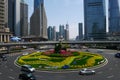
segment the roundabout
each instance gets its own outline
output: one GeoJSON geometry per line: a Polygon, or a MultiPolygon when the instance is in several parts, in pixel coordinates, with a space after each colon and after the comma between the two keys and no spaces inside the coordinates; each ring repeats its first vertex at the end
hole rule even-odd
{"type": "MultiPolygon", "coordinates": [[[[48,71],[49,70],[39,70],[35,71],[34,75],[36,76],[37,80],[54,80],[52,79],[57,80],[118,80],[120,79],[119,74],[120,74],[120,70],[119,68],[120,66],[119,59],[114,57],[114,54],[118,52],[117,50],[113,50],[102,49],[100,49],[104,51],[101,53],[97,53],[103,56],[108,60],[106,64],[106,62],[102,63],[104,64],[98,65],[100,67],[95,66],[91,68],[94,69],[95,69],[96,73],[95,75],[83,76],[78,74],[80,70],[80,69],[75,70],[71,71],[66,71],[66,69],[61,69],[63,70],[53,72],[52,70],[48,71]]],[[[14,61],[15,61],[17,57],[22,56],[22,53],[18,54],[14,53],[15,54],[8,54],[8,58],[6,59],[9,59],[5,62],[2,62],[0,66],[1,71],[0,72],[0,79],[3,80],[18,80],[18,76],[20,72],[20,67],[16,67],[18,66],[14,65],[14,61]]],[[[90,52],[94,54],[94,53],[96,54],[98,50],[96,49],[89,49],[90,52]]],[[[85,50],[76,50],[78,51],[85,52],[85,50]]],[[[26,52],[25,50],[24,52],[26,52]]]]}
{"type": "Polygon", "coordinates": [[[26,55],[21,56],[16,60],[16,64],[20,66],[25,65],[25,64],[30,65],[38,70],[47,71],[45,70],[50,71],[66,71],[64,70],[71,71],[76,70],[84,68],[90,68],[99,66],[104,64],[104,62],[105,64],[107,60],[102,55],[95,53],[87,52],[72,50],[68,49],[70,50],[64,51],[66,50],[62,50],[58,53],[54,53],[56,52],[54,50],[50,50],[43,52],[36,52],[26,55]]]}

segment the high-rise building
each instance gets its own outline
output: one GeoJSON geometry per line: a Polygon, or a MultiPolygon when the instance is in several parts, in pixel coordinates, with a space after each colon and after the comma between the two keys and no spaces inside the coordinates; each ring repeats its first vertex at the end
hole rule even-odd
{"type": "Polygon", "coordinates": [[[65,35],[65,40],[68,41],[69,39],[69,26],[70,25],[66,24],[65,35]]]}
{"type": "Polygon", "coordinates": [[[48,40],[55,41],[56,41],[56,27],[55,26],[51,27],[53,26],[49,26],[47,30],[48,30],[47,34],[48,32],[48,40]]]}
{"type": "Polygon", "coordinates": [[[48,40],[52,41],[53,39],[53,30],[52,26],[49,26],[48,29],[48,33],[47,31],[48,35],[48,40]]]}
{"type": "Polygon", "coordinates": [[[57,27],[53,26],[53,40],[56,41],[56,28],[57,27]]]}
{"type": "Polygon", "coordinates": [[[9,30],[8,25],[8,1],[6,0],[0,0],[0,42],[9,42],[10,38],[12,35],[9,30]]]}
{"type": "Polygon", "coordinates": [[[59,41],[59,37],[60,33],[58,32],[56,32],[56,41],[59,41]]]}
{"type": "MultiPolygon", "coordinates": [[[[17,36],[21,37],[21,32],[20,19],[20,6],[21,0],[14,0],[14,6],[13,4],[14,8],[14,16],[13,14],[14,18],[14,27],[13,25],[14,29],[13,27],[14,31],[15,32],[13,32],[15,36],[17,36]]],[[[11,4],[10,3],[10,5],[11,5],[11,4]]]]}
{"type": "Polygon", "coordinates": [[[14,11],[15,5],[14,7],[15,1],[16,0],[8,0],[8,27],[9,27],[11,32],[15,35],[14,24],[14,16],[15,18],[14,13],[15,15],[14,11]]]}
{"type": "Polygon", "coordinates": [[[120,7],[119,2],[119,0],[109,0],[109,31],[111,35],[114,34],[120,34],[120,10],[119,5],[120,7]]]}
{"type": "Polygon", "coordinates": [[[60,32],[59,37],[63,37],[65,40],[65,34],[64,25],[60,25],[59,28],[59,34],[60,32]]]}
{"type": "Polygon", "coordinates": [[[83,40],[83,24],[82,23],[78,23],[78,29],[79,35],[78,36],[78,40],[83,40]]]}
{"type": "Polygon", "coordinates": [[[1,0],[0,3],[0,32],[4,32],[5,22],[5,2],[4,1],[6,0],[1,0]]]}
{"type": "Polygon", "coordinates": [[[84,0],[84,19],[85,33],[85,39],[89,40],[93,39],[91,40],[102,40],[106,39],[106,21],[105,6],[105,1],[103,0],[84,0]]]}
{"type": "Polygon", "coordinates": [[[24,0],[8,0],[8,27],[9,27],[11,32],[12,32],[14,36],[18,36],[21,37],[29,35],[28,34],[28,28],[27,30],[28,26],[28,7],[27,2],[26,4],[24,0]]]}
{"type": "Polygon", "coordinates": [[[20,19],[21,17],[20,22],[20,27],[21,25],[20,29],[21,27],[21,32],[20,32],[22,37],[28,36],[28,4],[26,4],[24,0],[21,0],[20,9],[20,19]]]}
{"type": "Polygon", "coordinates": [[[43,38],[43,39],[47,39],[48,38],[47,35],[47,18],[44,6],[44,0],[34,0],[34,11],[30,19],[30,31],[31,33],[30,34],[31,36],[36,37],[40,40],[43,38]]]}

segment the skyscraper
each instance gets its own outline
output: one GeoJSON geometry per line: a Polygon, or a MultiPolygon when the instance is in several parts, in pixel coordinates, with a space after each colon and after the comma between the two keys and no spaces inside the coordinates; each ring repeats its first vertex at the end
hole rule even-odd
{"type": "Polygon", "coordinates": [[[35,37],[47,39],[48,38],[47,35],[47,18],[44,6],[44,0],[34,0],[34,11],[30,19],[30,33],[31,31],[30,35],[35,37]]]}
{"type": "Polygon", "coordinates": [[[64,25],[60,25],[59,28],[59,34],[60,32],[59,37],[63,37],[65,40],[65,34],[64,25]]]}
{"type": "Polygon", "coordinates": [[[79,35],[78,36],[78,40],[82,40],[83,38],[83,24],[81,23],[78,24],[78,29],[79,35]]]}
{"type": "Polygon", "coordinates": [[[44,5],[44,0],[34,0],[34,12],[40,5],[40,4],[44,5]]]}
{"type": "Polygon", "coordinates": [[[20,9],[20,17],[21,19],[20,20],[21,32],[20,32],[22,37],[25,36],[23,37],[28,36],[28,7],[27,2],[26,4],[24,0],[21,0],[20,9]]]}
{"type": "MultiPolygon", "coordinates": [[[[20,38],[21,34],[21,30],[20,27],[21,29],[20,22],[20,6],[21,0],[14,0],[14,16],[13,14],[14,18],[14,32],[13,32],[15,36],[19,36],[20,38]]],[[[13,27],[13,26],[12,25],[12,27],[13,27]]]]}
{"type": "Polygon", "coordinates": [[[85,31],[85,39],[89,40],[93,39],[91,40],[99,40],[107,38],[106,37],[106,22],[105,7],[105,1],[103,0],[84,0],[84,17],[85,31]]]}
{"type": "Polygon", "coordinates": [[[27,20],[28,16],[28,7],[27,2],[26,4],[24,0],[8,0],[8,27],[9,27],[11,32],[12,32],[14,36],[20,36],[18,37],[27,36],[28,32],[27,30],[28,26],[28,18],[27,20]]]}
{"type": "Polygon", "coordinates": [[[109,31],[111,35],[114,34],[118,34],[119,33],[120,35],[120,10],[119,5],[120,7],[119,2],[119,0],[109,0],[109,31]]]}
{"type": "Polygon", "coordinates": [[[69,39],[69,24],[66,24],[65,35],[65,40],[68,41],[69,39]]]}
{"type": "Polygon", "coordinates": [[[53,26],[53,40],[56,41],[56,28],[57,27],[53,26]]]}
{"type": "Polygon", "coordinates": [[[14,7],[15,1],[16,0],[8,0],[8,26],[10,29],[10,31],[14,34],[15,34],[14,25],[14,19],[15,15],[14,17],[15,12],[14,14],[14,9],[15,5],[14,7]]]}
{"type": "Polygon", "coordinates": [[[48,33],[47,31],[48,35],[48,40],[51,40],[52,42],[53,38],[53,30],[52,26],[49,26],[48,29],[48,33]]]}

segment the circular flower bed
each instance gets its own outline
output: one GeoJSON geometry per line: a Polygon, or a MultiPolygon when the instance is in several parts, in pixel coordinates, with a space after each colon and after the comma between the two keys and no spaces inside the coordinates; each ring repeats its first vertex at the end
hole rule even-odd
{"type": "Polygon", "coordinates": [[[58,69],[56,70],[63,69],[75,69],[84,68],[96,66],[103,63],[105,61],[104,57],[99,54],[95,54],[88,52],[79,52],[74,50],[70,50],[64,51],[66,50],[60,50],[60,53],[53,53],[56,51],[52,50],[47,50],[49,51],[41,52],[35,52],[28,55],[22,56],[19,57],[17,61],[16,61],[18,65],[22,65],[27,64],[32,66],[37,69],[48,70],[53,70],[58,69]]]}

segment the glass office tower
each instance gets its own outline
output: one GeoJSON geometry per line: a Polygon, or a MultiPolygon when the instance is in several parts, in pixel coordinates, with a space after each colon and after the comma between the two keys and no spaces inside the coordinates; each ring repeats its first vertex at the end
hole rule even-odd
{"type": "Polygon", "coordinates": [[[106,38],[106,22],[105,7],[105,1],[103,0],[84,0],[84,22],[85,26],[84,24],[85,28],[85,39],[88,40],[102,40],[106,38]]]}
{"type": "Polygon", "coordinates": [[[115,34],[120,33],[120,16],[119,5],[119,1],[117,0],[109,0],[109,31],[111,34],[115,34]]]}
{"type": "Polygon", "coordinates": [[[40,4],[44,4],[44,0],[34,0],[34,10],[40,6],[40,4]]]}

